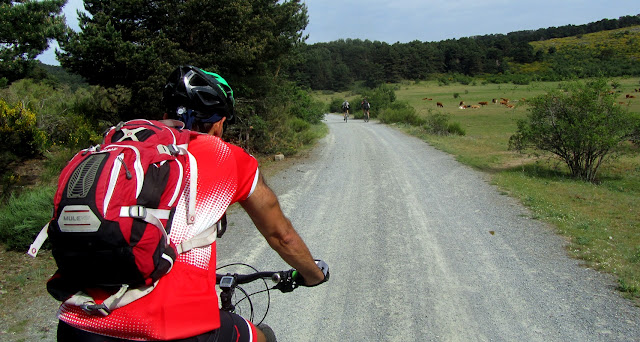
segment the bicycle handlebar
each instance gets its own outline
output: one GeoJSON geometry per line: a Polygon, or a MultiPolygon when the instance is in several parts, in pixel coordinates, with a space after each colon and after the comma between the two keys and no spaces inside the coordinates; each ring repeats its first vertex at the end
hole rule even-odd
{"type": "Polygon", "coordinates": [[[238,273],[222,275],[223,274],[216,274],[216,282],[222,290],[233,288],[240,284],[246,284],[261,279],[270,279],[276,284],[270,289],[277,289],[284,293],[293,291],[293,290],[301,285],[297,281],[300,277],[297,271],[293,269],[286,271],[275,271],[267,272],[263,271],[246,274],[238,274],[238,273]]]}
{"type": "MultiPolygon", "coordinates": [[[[216,274],[216,282],[222,290],[235,288],[238,284],[246,284],[259,279],[270,279],[276,284],[270,289],[277,289],[284,293],[293,291],[296,288],[300,286],[307,286],[303,277],[294,268],[287,271],[273,271],[269,272],[261,271],[257,271],[253,273],[243,274],[234,273],[234,274],[227,273],[226,275],[216,274]]],[[[329,267],[323,260],[316,260],[317,265],[321,269],[325,276],[324,282],[328,281],[329,277],[329,267]]]]}

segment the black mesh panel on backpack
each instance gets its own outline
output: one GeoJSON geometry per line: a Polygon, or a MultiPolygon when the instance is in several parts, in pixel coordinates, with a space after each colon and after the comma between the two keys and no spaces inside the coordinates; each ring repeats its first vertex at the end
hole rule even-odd
{"type": "Polygon", "coordinates": [[[99,229],[94,232],[65,232],[60,229],[57,220],[52,220],[49,229],[49,234],[53,247],[52,252],[58,267],[58,272],[66,281],[81,287],[110,286],[119,286],[123,284],[138,284],[144,281],[137,268],[132,250],[122,234],[119,223],[105,219],[97,208],[94,201],[98,178],[108,158],[107,153],[91,155],[76,168],[65,186],[66,190],[62,194],[56,217],[60,217],[64,208],[71,205],[83,205],[89,208],[100,221],[99,229]]]}

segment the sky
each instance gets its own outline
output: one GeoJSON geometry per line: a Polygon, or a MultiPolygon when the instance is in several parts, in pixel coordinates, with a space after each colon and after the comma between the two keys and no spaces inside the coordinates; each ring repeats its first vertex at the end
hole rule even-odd
{"type": "MultiPolygon", "coordinates": [[[[392,44],[397,42],[404,43],[413,41],[432,42],[478,35],[497,34],[505,34],[516,31],[562,26],[571,24],[580,25],[604,19],[617,19],[622,16],[640,14],[640,1],[636,0],[394,0],[303,0],[308,9],[309,21],[304,33],[308,35],[307,43],[329,42],[341,39],[356,39],[386,42],[392,44]]],[[[76,10],[83,7],[83,0],[69,0],[63,10],[69,26],[78,30],[76,10]]],[[[37,58],[46,64],[59,65],[53,52],[55,45],[37,58]]]]}

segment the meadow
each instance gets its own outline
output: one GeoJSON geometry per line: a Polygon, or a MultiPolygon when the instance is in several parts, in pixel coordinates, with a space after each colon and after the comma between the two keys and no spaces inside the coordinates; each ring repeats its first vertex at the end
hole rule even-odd
{"type": "MultiPolygon", "coordinates": [[[[609,159],[600,167],[597,184],[588,183],[571,179],[563,163],[550,155],[533,156],[510,151],[508,145],[510,136],[515,133],[518,119],[525,118],[528,110],[527,99],[540,95],[558,86],[558,82],[535,82],[525,85],[483,83],[478,81],[465,85],[451,83],[447,85],[434,81],[406,82],[395,85],[397,100],[410,103],[422,117],[437,113],[448,115],[451,122],[458,122],[467,133],[463,136],[452,135],[448,136],[429,135],[417,127],[395,125],[400,129],[419,137],[435,147],[453,155],[461,162],[486,173],[489,181],[497,186],[504,194],[517,198],[530,209],[532,218],[546,222],[561,235],[566,237],[568,254],[584,261],[585,266],[613,274],[618,283],[618,289],[628,297],[640,304],[640,187],[640,147],[627,143],[620,146],[618,157],[609,159]],[[492,103],[492,99],[508,98],[512,108],[492,103]],[[480,102],[489,102],[479,108],[459,109],[460,100],[467,105],[476,105],[480,102]],[[437,107],[435,102],[441,102],[444,107],[437,107]]],[[[640,87],[638,78],[620,78],[611,80],[618,97],[618,105],[623,106],[636,113],[640,113],[640,93],[634,91],[640,87]],[[638,97],[629,99],[627,94],[638,97]]],[[[343,93],[335,96],[351,97],[349,93],[343,93]]],[[[375,112],[375,103],[370,111],[375,112]]]]}

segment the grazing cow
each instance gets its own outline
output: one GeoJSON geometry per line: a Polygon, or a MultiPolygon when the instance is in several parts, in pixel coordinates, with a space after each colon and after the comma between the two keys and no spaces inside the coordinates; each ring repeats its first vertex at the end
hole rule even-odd
{"type": "Polygon", "coordinates": [[[488,102],[484,101],[480,102],[477,103],[482,106],[488,105],[488,102]]]}
{"type": "Polygon", "coordinates": [[[498,102],[498,100],[494,98],[492,99],[492,103],[497,104],[498,102]]]}
{"type": "Polygon", "coordinates": [[[470,107],[473,109],[477,109],[480,108],[480,105],[471,105],[470,107]]]}
{"type": "Polygon", "coordinates": [[[509,101],[509,99],[507,98],[501,98],[501,100],[508,103],[509,101]]]}
{"type": "Polygon", "coordinates": [[[428,98],[426,97],[421,100],[426,100],[431,101],[432,99],[433,98],[428,98]]]}
{"type": "Polygon", "coordinates": [[[635,96],[628,94],[626,94],[626,98],[635,98],[635,96]]]}
{"type": "Polygon", "coordinates": [[[508,101],[503,100],[499,102],[501,103],[499,104],[504,105],[508,105],[508,101]]]}
{"type": "Polygon", "coordinates": [[[443,109],[443,104],[441,102],[437,102],[437,107],[442,107],[443,109]]]}
{"type": "Polygon", "coordinates": [[[506,104],[507,108],[514,108],[514,105],[508,104],[506,104]]]}

